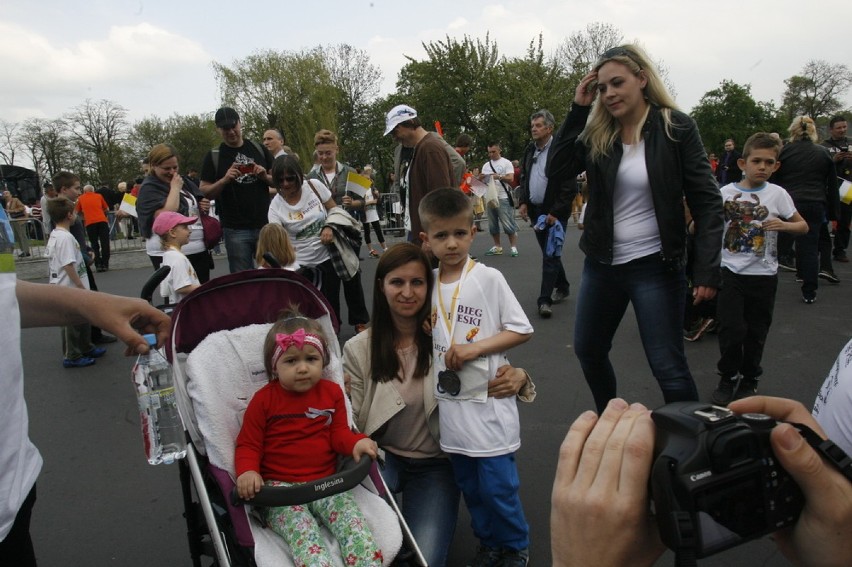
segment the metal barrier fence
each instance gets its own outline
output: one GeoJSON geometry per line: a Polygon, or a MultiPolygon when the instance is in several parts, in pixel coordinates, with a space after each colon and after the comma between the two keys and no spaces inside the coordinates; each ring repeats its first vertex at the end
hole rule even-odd
{"type": "Polygon", "coordinates": [[[382,193],[379,198],[380,218],[380,223],[385,234],[390,234],[396,236],[405,236],[405,229],[401,203],[400,202],[400,197],[398,193],[382,193]]]}
{"type": "MultiPolygon", "coordinates": [[[[19,251],[18,256],[22,258],[29,258],[40,259],[46,257],[45,250],[51,227],[47,226],[38,217],[30,217],[21,219],[9,219],[11,224],[15,239],[15,246],[19,251]]],[[[110,246],[111,252],[141,250],[145,248],[145,241],[141,237],[133,224],[134,219],[115,219],[115,212],[109,211],[108,216],[110,231],[110,246]]]]}

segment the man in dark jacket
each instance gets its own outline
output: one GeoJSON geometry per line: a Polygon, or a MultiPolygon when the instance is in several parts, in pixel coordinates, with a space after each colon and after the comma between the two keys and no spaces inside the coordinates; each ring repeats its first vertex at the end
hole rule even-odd
{"type": "Polygon", "coordinates": [[[542,277],[538,307],[539,315],[544,318],[549,318],[552,314],[552,303],[558,303],[568,296],[570,288],[560,256],[548,256],[546,251],[548,238],[556,223],[560,224],[564,233],[570,211],[570,206],[576,191],[576,181],[572,179],[549,179],[546,174],[546,168],[550,162],[551,154],[550,150],[555,124],[554,116],[547,110],[543,109],[531,115],[531,135],[533,140],[526,149],[521,164],[519,211],[520,215],[534,226],[542,215],[546,216],[544,229],[535,231],[536,237],[542,252],[542,277]]]}
{"type": "Polygon", "coordinates": [[[716,168],[715,175],[720,187],[730,183],[739,182],[742,178],[742,172],[738,165],[738,161],[741,156],[740,152],[736,151],[733,139],[727,139],[724,144],[725,151],[716,168]]]}
{"type": "MultiPolygon", "coordinates": [[[[827,148],[833,160],[837,176],[848,181],[852,181],[852,153],[847,135],[848,126],[845,117],[838,115],[831,118],[829,124],[829,130],[830,138],[824,141],[822,145],[827,148]]],[[[837,227],[835,235],[833,256],[836,261],[843,262],[849,262],[846,251],[849,244],[850,234],[850,222],[852,222],[852,205],[841,202],[837,222],[837,227]]]]}

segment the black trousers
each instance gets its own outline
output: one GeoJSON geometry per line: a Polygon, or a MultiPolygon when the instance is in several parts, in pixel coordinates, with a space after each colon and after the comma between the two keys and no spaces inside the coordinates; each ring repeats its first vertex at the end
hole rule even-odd
{"type": "Polygon", "coordinates": [[[18,512],[10,532],[0,544],[0,567],[35,567],[37,564],[30,532],[30,525],[32,512],[36,499],[36,489],[34,485],[18,512]]]}
{"type": "Polygon", "coordinates": [[[724,377],[732,377],[739,373],[748,378],[756,378],[762,374],[761,362],[767,335],[772,321],[778,281],[777,275],[741,275],[723,267],[722,272],[722,287],[719,293],[717,306],[719,347],[721,356],[717,365],[718,373],[724,377]]]}
{"type": "Polygon", "coordinates": [[[86,226],[86,230],[90,243],[95,255],[95,266],[109,268],[110,253],[109,226],[107,222],[98,222],[86,226]]]}

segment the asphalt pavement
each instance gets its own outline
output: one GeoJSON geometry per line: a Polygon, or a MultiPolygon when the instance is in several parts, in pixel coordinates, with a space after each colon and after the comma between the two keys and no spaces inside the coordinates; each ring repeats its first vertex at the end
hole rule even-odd
{"type": "MultiPolygon", "coordinates": [[[[129,376],[132,360],[123,356],[123,346],[109,345],[107,355],[91,368],[65,370],[61,364],[60,334],[58,329],[27,329],[22,336],[31,436],[46,460],[39,481],[32,531],[41,567],[190,565],[177,469],[173,466],[149,466],[144,457],[135,399],[129,376]]],[[[571,297],[555,307],[552,319],[538,319],[536,305],[542,260],[531,230],[524,226],[519,234],[520,257],[483,255],[491,245],[489,235],[477,235],[472,252],[481,261],[502,271],[535,326],[535,338],[509,353],[513,363],[530,371],[539,395],[533,404],[521,404],[522,449],[517,453],[522,499],[531,529],[531,566],[550,564],[550,494],[560,444],[573,418],[595,406],[572,350],[573,322],[583,256],[576,244],[580,232],[569,225],[563,259],[571,286],[571,297]]],[[[840,349],[852,335],[852,292],[852,265],[840,263],[834,267],[842,282],[834,286],[821,280],[816,304],[804,305],[792,274],[781,272],[774,320],[766,346],[760,393],[794,398],[809,406],[840,349]]],[[[619,379],[619,396],[657,408],[663,401],[645,360],[632,312],[629,308],[613,343],[612,358],[619,379]]],[[[760,565],[772,567],[789,565],[767,537],[700,561],[701,566],[760,565]]],[[[694,343],[686,343],[688,359],[702,399],[708,401],[718,381],[714,370],[719,348],[714,334],[694,343]]],[[[135,297],[152,271],[147,267],[96,274],[100,290],[135,297]]],[[[463,509],[449,561],[450,566],[463,565],[474,553],[476,544],[463,509]]],[[[364,288],[370,305],[376,261],[365,257],[362,263],[364,288]]],[[[227,261],[219,256],[214,276],[227,273],[227,261]]],[[[344,325],[341,340],[350,338],[354,331],[344,325]]],[[[658,563],[672,564],[671,556],[658,563]]]]}

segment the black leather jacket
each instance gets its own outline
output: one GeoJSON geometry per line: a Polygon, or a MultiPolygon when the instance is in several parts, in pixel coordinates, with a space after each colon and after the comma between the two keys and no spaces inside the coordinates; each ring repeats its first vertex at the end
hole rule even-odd
{"type": "MultiPolygon", "coordinates": [[[[685,197],[696,226],[693,277],[695,285],[719,287],[721,283],[720,262],[724,223],[722,199],[694,121],[684,113],[672,110],[672,139],[665,133],[664,120],[659,108],[652,106],[642,130],[645,147],[646,164],[661,241],[663,259],[678,266],[686,265],[686,228],[683,201],[685,197]]],[[[609,155],[593,163],[585,144],[577,139],[585,126],[591,107],[573,105],[553,143],[553,155],[548,170],[548,177],[573,177],[584,170],[587,174],[589,195],[580,247],[588,257],[606,264],[612,264],[614,223],[613,194],[623,148],[619,139],[614,143],[609,155]]]]}

